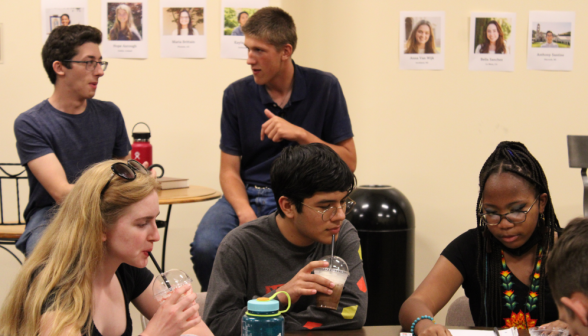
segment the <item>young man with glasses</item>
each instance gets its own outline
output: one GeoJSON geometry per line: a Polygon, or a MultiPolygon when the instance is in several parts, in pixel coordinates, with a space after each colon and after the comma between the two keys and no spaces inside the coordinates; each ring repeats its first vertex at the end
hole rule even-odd
{"type": "MultiPolygon", "coordinates": [[[[354,202],[348,198],[356,183],[355,177],[347,165],[336,152],[324,144],[314,144],[286,147],[273,163],[271,170],[271,184],[278,207],[277,212],[261,217],[230,232],[221,243],[211,276],[204,313],[204,321],[216,335],[240,335],[241,319],[247,308],[247,301],[259,297],[269,297],[282,290],[289,294],[292,305],[288,312],[284,314],[286,331],[320,329],[360,329],[365,322],[367,309],[367,291],[360,251],[360,241],[356,230],[344,215],[352,210],[354,202]],[[333,293],[334,284],[325,278],[312,273],[314,269],[329,266],[328,262],[317,261],[331,253],[331,240],[334,234],[336,238],[334,254],[344,259],[348,265],[350,274],[345,283],[337,310],[317,308],[315,296],[318,291],[329,295],[333,293]]],[[[277,296],[282,310],[287,308],[288,302],[287,296],[281,293],[277,296]]]]}
{"type": "Polygon", "coordinates": [[[329,73],[300,66],[293,62],[292,56],[297,44],[296,28],[290,15],[278,7],[264,7],[250,17],[242,28],[245,35],[244,43],[248,50],[247,64],[251,67],[252,75],[234,82],[224,91],[221,121],[221,148],[220,181],[223,197],[210,208],[200,222],[190,250],[194,270],[203,289],[207,289],[210,275],[218,246],[227,233],[240,225],[275,211],[276,206],[270,185],[270,168],[273,161],[285,147],[297,144],[322,143],[332,148],[354,171],[356,166],[356,154],[351,124],[343,91],[336,77],[329,73]]]}
{"type": "Polygon", "coordinates": [[[30,187],[29,201],[24,214],[26,225],[25,232],[17,242],[16,247],[28,256],[40,238],[51,216],[50,208],[61,203],[73,187],[74,182],[84,169],[93,164],[108,159],[129,159],[131,147],[121,112],[117,106],[112,103],[92,99],[96,92],[99,80],[108,66],[103,60],[99,48],[102,38],[101,32],[96,28],[80,25],[56,27],[50,34],[42,50],[43,65],[55,90],[51,97],[23,113],[16,119],[14,127],[20,161],[26,168],[30,187]]]}

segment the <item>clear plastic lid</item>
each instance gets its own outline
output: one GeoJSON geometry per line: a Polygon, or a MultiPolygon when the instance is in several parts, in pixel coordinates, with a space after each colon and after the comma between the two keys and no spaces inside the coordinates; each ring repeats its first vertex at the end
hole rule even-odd
{"type": "Polygon", "coordinates": [[[181,287],[186,284],[191,284],[193,280],[183,271],[175,269],[171,269],[163,273],[164,277],[160,273],[156,278],[153,285],[153,293],[156,299],[160,301],[166,298],[174,290],[181,287]]]}
{"type": "Polygon", "coordinates": [[[329,267],[315,269],[315,270],[324,271],[328,271],[332,272],[343,273],[347,275],[349,275],[349,271],[347,263],[340,257],[338,256],[334,256],[333,258],[333,262],[331,265],[331,257],[332,256],[328,255],[321,258],[320,261],[325,261],[329,262],[329,267]]]}

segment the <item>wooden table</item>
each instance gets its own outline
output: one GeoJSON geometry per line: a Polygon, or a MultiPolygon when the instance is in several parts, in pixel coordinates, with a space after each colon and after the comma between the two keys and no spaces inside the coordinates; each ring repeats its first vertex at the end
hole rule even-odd
{"type": "MultiPolygon", "coordinates": [[[[392,326],[367,326],[357,330],[325,330],[307,331],[287,332],[285,336],[398,336],[402,330],[402,327],[398,325],[392,326]]],[[[487,330],[494,330],[491,328],[469,327],[447,327],[450,329],[464,329],[487,330]]],[[[519,336],[528,336],[529,334],[527,330],[518,330],[519,336]]]]}
{"type": "Polygon", "coordinates": [[[162,271],[165,271],[165,262],[166,246],[167,234],[169,225],[171,210],[173,204],[192,203],[215,199],[220,198],[222,194],[216,190],[207,187],[199,186],[190,186],[187,188],[162,190],[158,191],[159,203],[161,205],[169,205],[165,221],[161,220],[157,220],[157,226],[160,228],[164,228],[164,234],[161,264],[162,271]]]}

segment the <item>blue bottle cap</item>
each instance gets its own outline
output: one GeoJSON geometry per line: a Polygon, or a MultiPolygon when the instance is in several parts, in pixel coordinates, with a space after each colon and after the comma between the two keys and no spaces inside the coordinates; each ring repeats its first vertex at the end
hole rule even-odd
{"type": "Polygon", "coordinates": [[[279,309],[279,300],[272,300],[266,297],[260,297],[256,299],[249,300],[247,305],[248,311],[253,312],[277,312],[279,309]]]}

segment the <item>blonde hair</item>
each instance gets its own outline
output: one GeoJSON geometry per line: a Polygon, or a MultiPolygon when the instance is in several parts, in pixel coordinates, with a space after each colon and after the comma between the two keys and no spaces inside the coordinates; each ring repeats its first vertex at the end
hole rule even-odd
{"type": "Polygon", "coordinates": [[[63,335],[67,329],[69,335],[92,334],[92,283],[103,255],[103,245],[102,236],[106,229],[116,223],[129,206],[142,200],[159,187],[156,178],[139,173],[132,182],[115,175],[101,200],[100,192],[112,175],[111,167],[115,160],[108,160],[94,165],[87,169],[77,181],[74,187],[64,201],[34,250],[21,269],[0,311],[0,336],[35,335],[39,333],[42,313],[54,312],[54,322],[49,335],[63,335]]]}
{"type": "Polygon", "coordinates": [[[109,40],[118,40],[119,32],[125,33],[128,39],[128,40],[132,40],[133,35],[132,37],[133,31],[140,39],[140,35],[135,25],[131,8],[125,4],[121,4],[116,8],[115,13],[115,17],[114,24],[112,28],[109,33],[109,40]],[[128,15],[128,20],[124,31],[121,27],[121,23],[118,19],[118,14],[119,10],[125,10],[128,15]]]}

